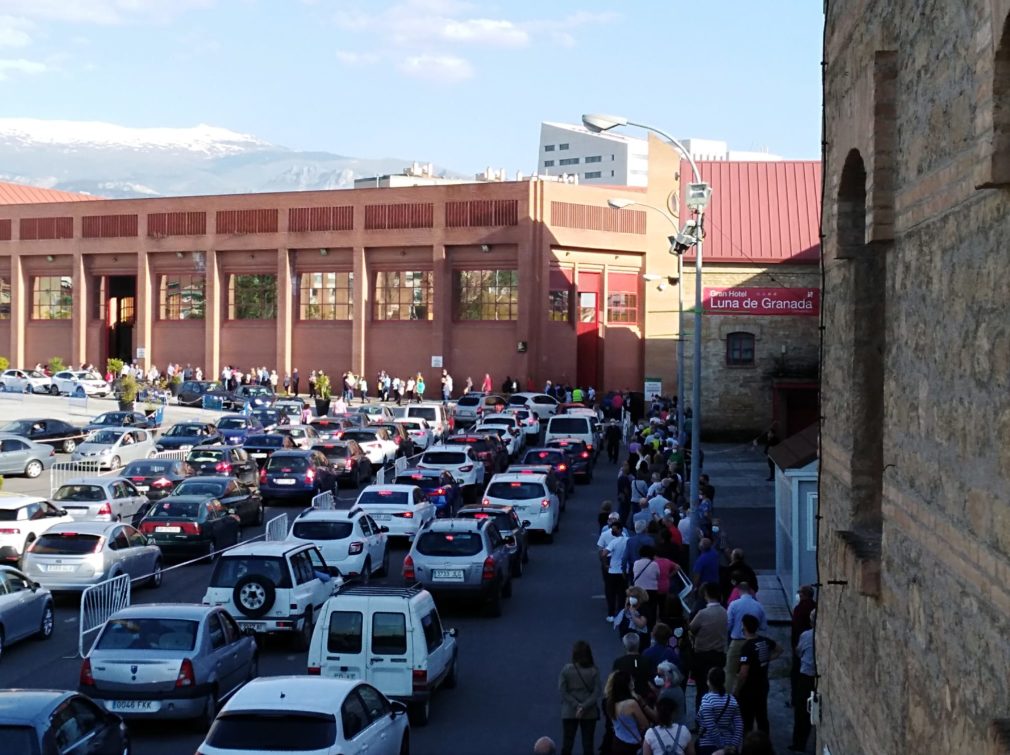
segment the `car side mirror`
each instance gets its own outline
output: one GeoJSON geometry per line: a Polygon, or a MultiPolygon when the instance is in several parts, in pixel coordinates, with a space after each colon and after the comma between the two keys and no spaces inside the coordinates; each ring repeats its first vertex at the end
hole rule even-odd
{"type": "Polygon", "coordinates": [[[451,637],[456,638],[458,635],[458,630],[454,627],[445,631],[445,634],[451,637]]]}
{"type": "Polygon", "coordinates": [[[407,710],[407,706],[405,703],[398,701],[390,701],[391,707],[391,717],[394,718],[399,715],[406,714],[407,710]]]}
{"type": "Polygon", "coordinates": [[[41,587],[40,583],[36,582],[31,582],[30,584],[30,588],[32,592],[36,592],[37,590],[41,588],[41,587]]]}
{"type": "Polygon", "coordinates": [[[529,520],[522,520],[521,525],[525,528],[527,528],[531,526],[531,521],[529,520]]]}
{"type": "Polygon", "coordinates": [[[65,509],[61,508],[52,513],[51,516],[64,516],[68,515],[68,511],[65,509]]]}
{"type": "Polygon", "coordinates": [[[384,533],[388,533],[389,531],[389,527],[384,525],[380,527],[380,532],[384,533]]]}

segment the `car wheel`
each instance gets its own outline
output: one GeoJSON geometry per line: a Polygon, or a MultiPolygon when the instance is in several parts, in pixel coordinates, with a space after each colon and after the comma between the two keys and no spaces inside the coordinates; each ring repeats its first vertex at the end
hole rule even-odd
{"type": "Polygon", "coordinates": [[[458,680],[458,655],[454,654],[451,667],[442,686],[447,689],[453,689],[457,686],[458,680]]]}
{"type": "Polygon", "coordinates": [[[404,732],[401,743],[399,751],[399,755],[409,755],[409,736],[408,732],[404,732]]]}
{"type": "Polygon", "coordinates": [[[418,703],[408,704],[408,720],[411,725],[420,727],[426,725],[429,719],[430,713],[430,698],[418,703]]]}
{"type": "Polygon", "coordinates": [[[75,450],[77,446],[77,442],[72,439],[65,439],[62,444],[62,448],[63,452],[67,453],[71,453],[75,450]]]}
{"type": "Polygon", "coordinates": [[[502,591],[500,587],[497,587],[494,591],[488,603],[488,615],[495,618],[501,617],[502,613],[502,591]]]}
{"type": "Polygon", "coordinates": [[[158,559],[154,565],[151,578],[148,583],[148,586],[154,589],[160,587],[163,579],[162,566],[162,562],[158,559]]]}
{"type": "Polygon", "coordinates": [[[377,574],[385,577],[389,576],[389,550],[387,546],[384,552],[380,572],[377,574]]]}
{"type": "Polygon", "coordinates": [[[366,558],[366,560],[362,568],[360,579],[362,584],[369,584],[372,573],[372,568],[371,564],[370,559],[366,558]]]}
{"type": "Polygon", "coordinates": [[[51,602],[47,602],[44,609],[40,624],[39,631],[37,637],[41,640],[47,640],[51,638],[54,630],[54,626],[55,622],[53,605],[51,602]]]}
{"type": "Polygon", "coordinates": [[[59,391],[58,387],[54,384],[50,386],[49,390],[50,394],[55,396],[59,395],[59,391]]]}
{"type": "Polygon", "coordinates": [[[299,651],[307,651],[311,642],[313,630],[313,616],[311,607],[306,609],[301,630],[294,635],[294,641],[295,649],[299,651]]]}
{"type": "Polygon", "coordinates": [[[31,460],[26,465],[24,472],[25,476],[32,479],[36,478],[43,472],[43,466],[41,462],[37,460],[31,460]]]}
{"type": "Polygon", "coordinates": [[[218,705],[216,689],[212,689],[208,695],[202,712],[197,720],[198,727],[204,730],[208,730],[212,725],[216,717],[218,705]]]}
{"type": "Polygon", "coordinates": [[[513,586],[511,578],[508,578],[505,583],[502,589],[502,596],[505,598],[511,598],[513,594],[513,586]]]}
{"type": "Polygon", "coordinates": [[[274,605],[276,598],[276,587],[273,581],[264,576],[255,574],[242,577],[236,582],[232,595],[232,599],[238,611],[250,619],[256,619],[265,615],[274,605]]]}
{"type": "Polygon", "coordinates": [[[121,460],[119,456],[115,456],[111,458],[110,467],[111,470],[118,470],[121,466],[121,460]]]}

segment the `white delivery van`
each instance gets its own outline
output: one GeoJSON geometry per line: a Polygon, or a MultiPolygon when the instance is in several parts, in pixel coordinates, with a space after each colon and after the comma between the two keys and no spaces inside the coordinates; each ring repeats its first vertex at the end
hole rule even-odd
{"type": "Polygon", "coordinates": [[[595,454],[597,445],[595,432],[593,424],[595,417],[584,414],[562,414],[553,416],[548,421],[544,441],[545,445],[556,439],[567,438],[576,438],[584,441],[591,453],[595,454]]]}

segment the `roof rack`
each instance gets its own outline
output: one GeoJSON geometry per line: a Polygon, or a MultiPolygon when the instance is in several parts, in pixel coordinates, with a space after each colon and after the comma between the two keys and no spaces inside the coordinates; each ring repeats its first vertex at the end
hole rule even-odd
{"type": "Polygon", "coordinates": [[[409,598],[420,594],[423,589],[417,584],[410,586],[381,586],[361,583],[354,581],[345,581],[334,594],[339,595],[347,594],[365,596],[389,596],[409,598]]]}

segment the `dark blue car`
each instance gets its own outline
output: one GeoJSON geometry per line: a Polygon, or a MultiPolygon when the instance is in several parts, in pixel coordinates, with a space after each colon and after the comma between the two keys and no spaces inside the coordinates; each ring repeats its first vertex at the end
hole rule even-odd
{"type": "Polygon", "coordinates": [[[159,438],[156,443],[157,451],[168,450],[188,450],[199,445],[212,445],[223,441],[214,425],[203,422],[181,422],[176,424],[159,438]]]}
{"type": "MultiPolygon", "coordinates": [[[[3,737],[3,752],[27,755],[46,755],[57,752],[76,753],[130,753],[130,743],[126,725],[118,715],[105,710],[84,695],[69,691],[26,689],[7,689],[0,691],[0,731],[3,737]]],[[[87,684],[88,680],[82,676],[82,683],[87,684]]]]}
{"type": "Polygon", "coordinates": [[[395,479],[394,484],[401,485],[411,485],[419,487],[425,492],[429,500],[436,507],[436,518],[451,518],[464,502],[460,486],[449,472],[436,469],[420,469],[412,468],[403,471],[395,479]]]}
{"type": "Polygon", "coordinates": [[[217,425],[218,433],[222,436],[224,444],[235,445],[241,445],[248,435],[264,433],[263,426],[256,417],[243,415],[226,415],[218,420],[217,425]]]}
{"type": "Polygon", "coordinates": [[[325,455],[315,450],[291,450],[276,450],[260,471],[259,486],[264,505],[274,504],[289,501],[307,505],[315,495],[325,491],[336,492],[338,476],[325,455]]]}
{"type": "Polygon", "coordinates": [[[573,471],[570,462],[569,454],[562,448],[534,448],[526,451],[520,462],[525,465],[548,465],[552,467],[560,482],[562,482],[567,493],[573,493],[575,488],[573,471]]]}

